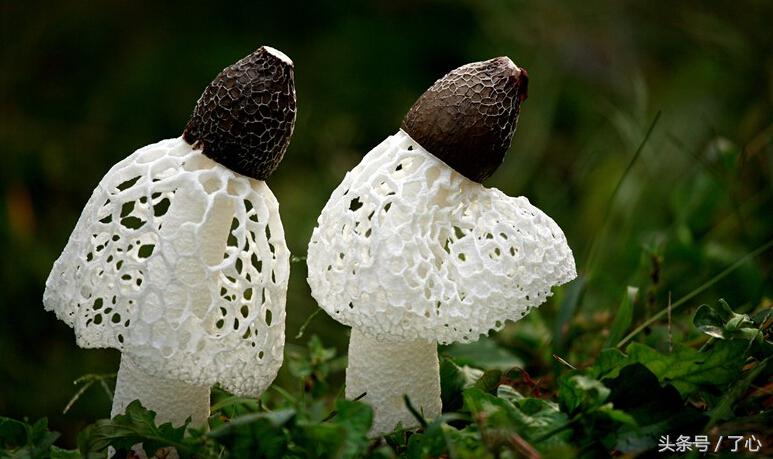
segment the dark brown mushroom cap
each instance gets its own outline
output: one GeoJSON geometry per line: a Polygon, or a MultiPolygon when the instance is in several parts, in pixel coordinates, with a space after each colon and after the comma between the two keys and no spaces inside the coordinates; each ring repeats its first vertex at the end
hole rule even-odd
{"type": "Polygon", "coordinates": [[[184,141],[201,149],[205,155],[236,172],[260,180],[268,178],[279,165],[287,149],[293,132],[296,114],[296,99],[294,81],[294,70],[292,61],[279,51],[264,46],[222,71],[207,87],[198,101],[183,134],[184,141]]]}
{"type": "Polygon", "coordinates": [[[468,64],[453,70],[437,81],[416,101],[403,120],[401,128],[425,149],[468,178],[480,183],[491,175],[502,162],[516,128],[520,105],[527,97],[528,72],[519,68],[506,56],[468,64]]]}

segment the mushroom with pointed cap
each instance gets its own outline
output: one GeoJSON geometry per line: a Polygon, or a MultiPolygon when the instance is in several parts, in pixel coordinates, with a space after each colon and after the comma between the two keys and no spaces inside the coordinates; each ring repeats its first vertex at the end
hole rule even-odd
{"type": "Polygon", "coordinates": [[[256,397],[272,382],[283,360],[285,305],[289,271],[289,255],[275,197],[264,182],[281,162],[292,135],[296,113],[293,64],[284,54],[269,47],[263,47],[222,71],[204,91],[181,137],[169,139],[140,148],[110,169],[92,193],[61,256],[55,262],[46,284],[43,305],[74,329],[79,346],[87,348],[114,347],[122,352],[111,415],[121,414],[134,399],[156,412],[158,421],[180,425],[191,416],[193,425],[203,426],[209,414],[209,387],[216,383],[237,394],[256,397]]]}
{"type": "Polygon", "coordinates": [[[401,129],[370,151],[336,188],[319,217],[308,247],[308,280],[313,296],[327,313],[340,322],[352,327],[346,382],[346,397],[361,396],[374,407],[374,434],[390,432],[399,424],[410,428],[417,422],[406,408],[403,395],[408,395],[414,406],[430,419],[441,413],[440,387],[436,343],[476,341],[480,335],[500,329],[507,320],[518,320],[550,297],[552,288],[576,277],[574,259],[559,225],[523,197],[509,197],[497,189],[490,189],[479,184],[496,170],[511,142],[521,103],[526,97],[527,73],[505,57],[460,66],[440,79],[419,98],[404,118],[401,129]]]}

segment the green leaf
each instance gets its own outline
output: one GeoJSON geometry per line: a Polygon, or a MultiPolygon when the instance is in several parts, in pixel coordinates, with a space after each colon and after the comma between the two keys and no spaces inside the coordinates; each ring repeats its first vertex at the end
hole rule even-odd
{"type": "Polygon", "coordinates": [[[442,406],[447,410],[454,410],[460,408],[462,399],[461,394],[467,383],[467,379],[461,368],[450,359],[441,356],[439,369],[440,375],[441,394],[442,406]]]}
{"type": "Polygon", "coordinates": [[[408,442],[405,456],[409,459],[420,459],[432,457],[440,457],[444,455],[448,455],[448,447],[441,423],[437,422],[433,422],[422,432],[411,435],[408,442]]]}
{"type": "Polygon", "coordinates": [[[388,445],[384,445],[368,451],[366,458],[369,459],[396,459],[397,457],[394,451],[388,445]]]}
{"type": "Polygon", "coordinates": [[[208,437],[215,439],[226,448],[233,457],[281,457],[287,450],[290,436],[282,429],[297,415],[293,409],[284,409],[270,412],[251,413],[236,418],[207,434],[208,437]]]}
{"type": "Polygon", "coordinates": [[[309,356],[313,367],[332,360],[336,355],[336,349],[333,347],[328,348],[324,347],[321,341],[317,335],[313,335],[309,340],[307,345],[309,350],[309,356]]]}
{"type": "Polygon", "coordinates": [[[486,450],[486,448],[481,439],[480,434],[474,426],[469,426],[461,430],[458,430],[446,424],[441,424],[441,430],[445,440],[450,457],[456,459],[482,459],[493,458],[494,456],[486,450]]]}
{"type": "Polygon", "coordinates": [[[732,385],[730,389],[726,391],[717,404],[710,412],[710,419],[707,428],[711,428],[719,421],[731,419],[733,416],[733,407],[737,401],[741,398],[753,382],[770,364],[771,358],[769,357],[756,365],[755,367],[748,371],[732,385]]]}
{"type": "Polygon", "coordinates": [[[0,417],[0,445],[5,449],[9,449],[27,444],[28,431],[29,427],[26,423],[6,417],[0,417]]]}
{"type": "Polygon", "coordinates": [[[339,414],[336,419],[336,423],[346,427],[349,432],[361,434],[367,433],[371,428],[373,420],[373,411],[371,407],[363,402],[346,400],[338,400],[336,403],[336,408],[339,414]]]}
{"type": "Polygon", "coordinates": [[[328,422],[316,423],[303,422],[299,424],[301,428],[300,436],[296,439],[298,444],[306,451],[307,456],[315,457],[353,458],[362,456],[367,449],[369,444],[368,433],[372,425],[373,417],[373,412],[371,407],[361,402],[345,400],[338,400],[336,404],[337,416],[328,422]]]}
{"type": "Polygon", "coordinates": [[[50,455],[51,459],[80,459],[82,456],[78,450],[68,450],[57,447],[52,445],[50,449],[50,455]]]}
{"type": "Polygon", "coordinates": [[[601,382],[583,375],[577,374],[569,374],[560,378],[558,382],[559,402],[563,410],[571,415],[579,411],[588,411],[602,406],[609,396],[610,391],[601,382]]]}
{"type": "Polygon", "coordinates": [[[609,332],[605,345],[606,348],[610,348],[616,345],[624,335],[631,325],[633,318],[634,305],[639,289],[636,287],[628,286],[619,306],[609,332]]]}
{"type": "MultiPolygon", "coordinates": [[[[483,379],[485,373],[490,373],[469,366],[459,366],[452,360],[444,356],[442,356],[440,363],[441,395],[443,410],[446,412],[458,410],[462,405],[462,394],[463,390],[474,385],[483,379]]],[[[499,383],[499,378],[497,375],[495,383],[499,383]]],[[[490,374],[486,378],[492,377],[490,374]]]]}
{"type": "Polygon", "coordinates": [[[49,458],[50,454],[50,449],[54,442],[60,435],[58,432],[49,431],[47,418],[43,418],[30,425],[30,424],[4,417],[0,417],[0,445],[6,452],[0,451],[0,457],[4,457],[3,454],[8,454],[9,457],[23,459],[49,458]]]}
{"type": "Polygon", "coordinates": [[[593,367],[589,368],[586,372],[589,377],[600,379],[606,376],[611,372],[614,372],[626,365],[627,359],[628,358],[623,352],[616,348],[608,348],[601,351],[593,367]]]}
{"type": "Polygon", "coordinates": [[[539,449],[549,448],[563,444],[569,440],[571,432],[562,430],[569,422],[568,416],[560,411],[558,404],[551,402],[535,398],[526,398],[517,403],[516,406],[521,413],[516,413],[518,419],[516,422],[521,425],[525,436],[530,441],[536,442],[539,438],[540,441],[534,445],[539,449]],[[553,435],[546,437],[550,432],[557,432],[553,435]]]}
{"type": "Polygon", "coordinates": [[[699,433],[706,420],[704,414],[683,400],[678,390],[671,385],[662,385],[656,375],[642,364],[637,363],[623,367],[617,377],[606,380],[605,384],[610,390],[609,401],[614,408],[629,418],[628,422],[613,415],[612,419],[616,420],[621,424],[615,435],[615,449],[625,453],[636,454],[656,447],[660,436],[669,433],[690,434],[699,433]]]}
{"type": "Polygon", "coordinates": [[[442,352],[446,353],[451,356],[456,363],[461,366],[467,365],[485,370],[494,369],[505,371],[514,367],[522,368],[525,365],[522,359],[505,349],[498,346],[491,338],[485,337],[473,343],[457,343],[447,346],[442,352]]]}
{"type": "Polygon", "coordinates": [[[618,424],[633,425],[637,424],[634,418],[623,410],[616,409],[612,403],[606,403],[598,408],[596,412],[607,416],[611,420],[618,424]]]}
{"type": "Polygon", "coordinates": [[[599,361],[598,367],[589,372],[602,378],[616,378],[621,368],[634,363],[641,363],[656,375],[662,384],[673,384],[685,398],[704,388],[709,388],[715,391],[720,391],[738,377],[748,344],[738,340],[731,341],[719,341],[707,352],[701,352],[683,345],[675,345],[673,353],[663,354],[643,344],[633,343],[627,348],[628,356],[623,358],[613,351],[603,352],[599,361]]]}
{"type": "Polygon", "coordinates": [[[515,404],[526,398],[511,386],[503,384],[497,387],[496,396],[503,399],[515,404]]]}
{"type": "Polygon", "coordinates": [[[254,410],[256,410],[258,406],[258,399],[251,397],[229,396],[221,400],[211,406],[210,411],[213,414],[218,412],[228,407],[236,405],[245,405],[252,408],[254,410]]]}
{"type": "Polygon", "coordinates": [[[669,383],[674,385],[684,397],[688,397],[702,387],[708,386],[722,389],[738,377],[747,345],[740,341],[720,341],[708,352],[700,352],[694,349],[680,345],[675,346],[673,353],[666,355],[646,346],[635,343],[631,344],[628,349],[630,363],[639,362],[646,366],[656,375],[662,384],[669,383]]]}
{"type": "Polygon", "coordinates": [[[84,457],[88,457],[89,453],[105,451],[109,445],[117,449],[130,449],[134,445],[140,443],[148,456],[152,456],[159,448],[168,447],[175,447],[181,457],[188,457],[191,452],[190,447],[182,442],[184,433],[190,421],[177,428],[173,427],[171,423],[165,423],[157,426],[155,422],[156,414],[152,411],[145,409],[137,399],[127,406],[125,414],[119,415],[110,420],[100,420],[84,429],[78,436],[78,445],[81,453],[84,457]]]}
{"type": "Polygon", "coordinates": [[[513,436],[518,435],[540,451],[546,451],[558,446],[565,445],[569,441],[570,432],[562,428],[568,423],[568,417],[560,411],[557,404],[534,398],[525,398],[517,403],[513,403],[506,399],[496,397],[483,391],[475,386],[464,391],[465,406],[471,413],[484,437],[489,443],[489,450],[495,453],[503,448],[511,448],[513,436]]]}
{"type": "Polygon", "coordinates": [[[335,371],[343,370],[346,365],[346,357],[336,358],[336,349],[324,347],[318,336],[312,335],[308,341],[305,349],[295,350],[288,349],[288,368],[293,376],[302,380],[304,385],[314,398],[318,398],[325,394],[329,388],[327,380],[329,375],[335,371]]]}
{"type": "Polygon", "coordinates": [[[693,323],[699,330],[712,337],[719,339],[731,339],[762,340],[762,334],[753,321],[748,315],[735,313],[724,299],[720,299],[716,305],[702,305],[697,309],[693,319],[693,323]]]}
{"type": "Polygon", "coordinates": [[[436,421],[429,425],[424,432],[414,434],[409,439],[405,456],[409,459],[417,459],[441,457],[448,457],[462,459],[476,459],[493,458],[492,454],[488,452],[481,439],[480,434],[475,426],[469,426],[461,430],[456,429],[441,421],[436,421]]]}
{"type": "Polygon", "coordinates": [[[693,325],[704,333],[715,338],[724,339],[724,322],[720,316],[709,306],[704,304],[704,305],[699,306],[693,318],[693,325]]]}
{"type": "Polygon", "coordinates": [[[502,377],[502,371],[498,370],[489,370],[484,372],[482,376],[475,382],[474,386],[486,392],[490,393],[494,393],[499,385],[500,381],[502,377]]]}

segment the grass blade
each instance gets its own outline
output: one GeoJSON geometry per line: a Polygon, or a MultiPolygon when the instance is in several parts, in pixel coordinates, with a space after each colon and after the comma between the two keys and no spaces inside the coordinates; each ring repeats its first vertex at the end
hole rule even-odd
{"type": "Polygon", "coordinates": [[[568,285],[566,292],[562,300],[553,325],[553,354],[559,355],[564,354],[566,342],[567,325],[572,318],[579,304],[587,284],[587,277],[583,275],[579,275],[576,279],[568,285]]]}
{"type": "Polygon", "coordinates": [[[633,320],[634,303],[638,294],[638,287],[628,286],[622,299],[616,315],[610,328],[610,332],[604,347],[612,347],[620,340],[631,325],[633,320]]]}
{"type": "Polygon", "coordinates": [[[617,183],[607,203],[601,225],[588,250],[585,257],[585,268],[584,273],[589,276],[591,275],[598,249],[598,245],[604,233],[608,223],[613,205],[622,186],[633,167],[639,158],[652,133],[660,118],[662,112],[658,111],[652,121],[644,137],[635,152],[617,183]]]}
{"type": "MultiPolygon", "coordinates": [[[[674,303],[669,306],[672,312],[694,297],[707,289],[728,275],[751,259],[765,252],[773,246],[773,239],[748,253],[724,270],[674,303]]],[[[619,342],[616,347],[621,348],[640,332],[658,320],[669,312],[669,307],[666,307],[641,324],[619,342]]]]}
{"type": "Polygon", "coordinates": [[[298,333],[295,335],[295,339],[301,339],[304,334],[306,329],[309,325],[312,320],[321,310],[321,308],[317,308],[312,314],[310,314],[304,322],[299,329],[298,333]]]}

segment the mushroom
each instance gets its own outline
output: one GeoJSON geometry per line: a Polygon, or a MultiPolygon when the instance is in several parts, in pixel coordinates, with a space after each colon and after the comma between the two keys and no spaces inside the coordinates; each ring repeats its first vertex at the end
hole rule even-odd
{"type": "Polygon", "coordinates": [[[217,382],[232,393],[256,397],[272,382],[283,360],[285,305],[289,271],[289,254],[275,196],[264,182],[281,162],[293,133],[296,111],[293,63],[286,55],[266,45],[222,71],[203,92],[181,137],[169,139],[140,148],[110,169],[91,195],[61,256],[56,261],[46,283],[43,305],[74,329],[78,345],[85,348],[114,348],[122,351],[111,415],[121,414],[135,398],[157,413],[157,421],[181,425],[190,417],[194,426],[205,426],[209,415],[210,387],[217,382]]]}
{"type": "Polygon", "coordinates": [[[505,56],[462,66],[442,77],[418,99],[403,120],[401,129],[370,151],[333,192],[319,218],[308,247],[308,282],[314,297],[329,316],[352,328],[346,377],[346,397],[361,396],[374,407],[373,433],[387,433],[400,424],[407,428],[417,424],[403,400],[405,394],[428,419],[440,415],[441,405],[437,343],[471,342],[492,330],[500,330],[507,320],[517,321],[546,300],[552,288],[576,277],[573,255],[558,224],[523,197],[509,197],[499,190],[486,188],[480,182],[490,176],[502,161],[516,127],[520,104],[526,97],[527,73],[505,56]]]}

